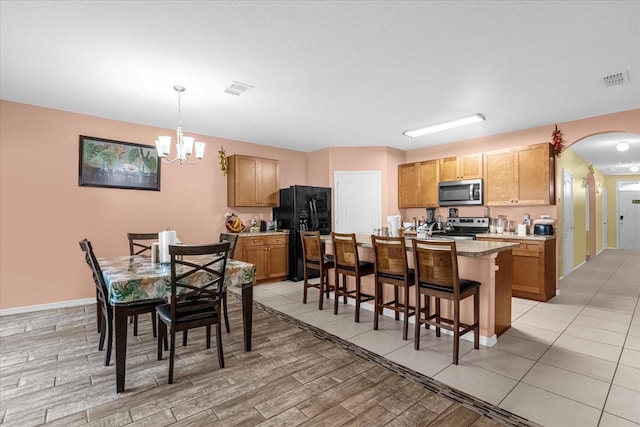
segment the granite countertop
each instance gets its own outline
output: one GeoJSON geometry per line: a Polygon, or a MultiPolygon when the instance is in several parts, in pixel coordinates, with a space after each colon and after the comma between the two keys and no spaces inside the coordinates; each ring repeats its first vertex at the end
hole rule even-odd
{"type": "Polygon", "coordinates": [[[246,232],[237,233],[239,237],[251,237],[260,236],[279,235],[284,234],[288,235],[289,234],[289,230],[280,230],[278,231],[271,231],[267,232],[265,231],[255,232],[255,233],[244,231],[246,232]]]}
{"type": "MultiPolygon", "coordinates": [[[[456,249],[459,256],[477,257],[509,250],[519,247],[519,243],[501,242],[495,242],[471,240],[456,240],[456,249]]],[[[372,248],[371,238],[371,234],[356,234],[356,241],[359,247],[372,248]]],[[[412,250],[412,245],[411,241],[414,237],[406,238],[406,244],[407,250],[412,250]]],[[[321,240],[327,242],[331,242],[331,236],[327,235],[321,236],[321,240]]],[[[435,241],[442,241],[442,239],[435,239],[435,241]]]]}
{"type": "Polygon", "coordinates": [[[511,239],[524,240],[543,241],[556,239],[556,235],[540,235],[528,234],[524,236],[519,235],[516,233],[505,233],[501,234],[493,233],[484,233],[480,234],[477,234],[476,237],[490,238],[497,239],[511,239]]]}

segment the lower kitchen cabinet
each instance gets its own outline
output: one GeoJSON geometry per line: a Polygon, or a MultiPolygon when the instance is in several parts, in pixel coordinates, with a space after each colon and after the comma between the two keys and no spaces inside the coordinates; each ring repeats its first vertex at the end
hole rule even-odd
{"type": "Polygon", "coordinates": [[[478,236],[477,240],[512,242],[519,243],[520,246],[512,250],[513,260],[513,273],[512,296],[544,302],[555,296],[556,288],[556,260],[555,239],[543,240],[537,240],[502,238],[489,238],[478,236]]]}
{"type": "Polygon", "coordinates": [[[258,234],[240,234],[236,246],[235,253],[235,257],[240,260],[256,265],[256,283],[264,283],[285,280],[288,273],[288,245],[289,237],[287,233],[268,234],[264,233],[258,234]]]}

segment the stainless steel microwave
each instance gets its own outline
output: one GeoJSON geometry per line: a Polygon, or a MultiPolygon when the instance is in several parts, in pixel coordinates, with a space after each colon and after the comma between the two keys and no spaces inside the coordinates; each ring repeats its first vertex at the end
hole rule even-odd
{"type": "Polygon", "coordinates": [[[438,183],[439,206],[456,206],[479,205],[483,205],[483,183],[482,179],[468,179],[470,180],[447,181],[438,183]]]}

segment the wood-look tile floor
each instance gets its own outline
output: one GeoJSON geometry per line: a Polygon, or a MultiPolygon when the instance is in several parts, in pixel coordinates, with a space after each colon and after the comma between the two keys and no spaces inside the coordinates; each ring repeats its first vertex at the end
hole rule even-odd
{"type": "Polygon", "coordinates": [[[230,334],[222,333],[226,367],[218,369],[214,337],[211,350],[206,349],[203,331],[192,331],[187,347],[178,346],[173,385],[167,385],[168,353],[162,361],[156,359],[156,342],[151,333],[150,315],[141,316],[138,337],[133,337],[129,327],[127,364],[126,391],[116,395],[114,365],[104,367],[104,351],[98,351],[98,335],[96,331],[95,307],[90,305],[0,317],[0,423],[4,426],[31,426],[43,424],[66,426],[92,425],[109,426],[115,425],[246,426],[348,425],[431,426],[499,426],[505,421],[484,415],[463,401],[457,402],[348,349],[296,326],[258,307],[254,308],[253,347],[251,353],[243,350],[240,302],[235,298],[228,298],[232,330],[230,334]]]}

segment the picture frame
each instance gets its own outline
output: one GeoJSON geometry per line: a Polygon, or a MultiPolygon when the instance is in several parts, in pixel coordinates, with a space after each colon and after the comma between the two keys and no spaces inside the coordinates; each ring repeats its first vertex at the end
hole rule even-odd
{"type": "Polygon", "coordinates": [[[142,190],[160,191],[161,162],[157,155],[156,147],[89,136],[79,135],[79,186],[114,188],[142,190]]]}

